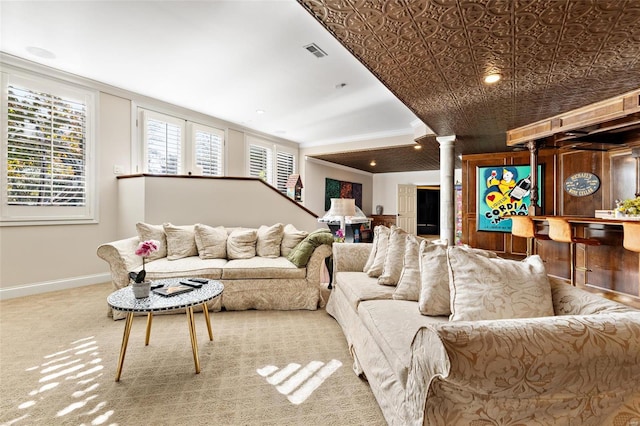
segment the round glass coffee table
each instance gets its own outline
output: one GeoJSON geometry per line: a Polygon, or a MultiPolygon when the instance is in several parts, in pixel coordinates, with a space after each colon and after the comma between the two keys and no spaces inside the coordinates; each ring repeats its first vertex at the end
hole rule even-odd
{"type": "MultiPolygon", "coordinates": [[[[131,285],[114,292],[107,297],[108,306],[116,310],[127,312],[123,337],[117,368],[115,382],[119,381],[121,375],[133,319],[135,313],[147,313],[147,322],[145,346],[149,343],[153,313],[185,308],[186,312],[194,360],[196,375],[200,370],[193,306],[202,305],[203,310],[210,340],[213,341],[213,336],[207,302],[218,297],[223,293],[224,287],[219,281],[209,280],[205,284],[188,292],[169,296],[164,296],[157,294],[152,290],[148,298],[135,299],[131,285]]],[[[181,281],[185,281],[189,278],[173,278],[153,281],[153,286],[172,287],[179,286],[181,281]]]]}

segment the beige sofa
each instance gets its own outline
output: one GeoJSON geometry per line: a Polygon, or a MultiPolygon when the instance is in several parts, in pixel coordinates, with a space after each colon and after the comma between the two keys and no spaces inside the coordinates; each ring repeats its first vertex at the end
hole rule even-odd
{"type": "MultiPolygon", "coordinates": [[[[334,286],[326,307],[327,312],[336,319],[342,328],[352,354],[354,371],[366,377],[388,423],[392,425],[496,425],[625,425],[640,424],[640,311],[603,298],[550,278],[552,315],[543,317],[471,321],[452,321],[447,315],[433,316],[420,314],[420,304],[425,305],[423,287],[416,301],[399,285],[383,285],[363,271],[370,258],[373,244],[333,244],[334,286]]],[[[401,280],[412,273],[414,277],[441,273],[421,250],[419,260],[422,271],[402,270],[401,280]]],[[[409,242],[400,264],[408,268],[409,242]]],[[[456,278],[449,269],[449,280],[456,278]]],[[[470,253],[469,258],[481,257],[470,253]]]]}
{"type": "MultiPolygon", "coordinates": [[[[320,285],[321,269],[326,257],[331,255],[331,237],[327,238],[323,229],[310,233],[297,230],[291,225],[263,226],[257,229],[213,227],[205,225],[177,226],[169,224],[155,225],[138,223],[136,236],[100,245],[97,250],[97,255],[109,264],[114,291],[130,284],[129,272],[142,270],[142,258],[134,253],[138,245],[143,240],[159,240],[161,249],[147,260],[145,266],[147,280],[181,277],[198,277],[221,280],[225,287],[222,296],[213,300],[209,306],[209,310],[244,310],[249,309],[274,310],[317,309],[320,302],[320,285]]],[[[108,314],[116,320],[124,317],[121,312],[109,309],[108,314]]],[[[331,235],[327,229],[326,234],[331,235]]]]}

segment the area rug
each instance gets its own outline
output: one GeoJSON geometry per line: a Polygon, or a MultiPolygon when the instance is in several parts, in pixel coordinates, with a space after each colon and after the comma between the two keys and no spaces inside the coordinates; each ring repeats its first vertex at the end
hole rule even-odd
{"type": "Polygon", "coordinates": [[[146,317],[135,317],[120,382],[114,380],[124,323],[107,318],[106,296],[110,293],[111,284],[101,284],[0,302],[0,425],[172,425],[195,424],[236,425],[382,425],[386,424],[367,383],[352,372],[351,361],[343,334],[335,321],[324,311],[246,311],[211,313],[214,342],[209,341],[202,313],[195,313],[201,369],[200,375],[195,373],[186,316],[182,314],[154,316],[150,345],[144,347],[146,317]]]}

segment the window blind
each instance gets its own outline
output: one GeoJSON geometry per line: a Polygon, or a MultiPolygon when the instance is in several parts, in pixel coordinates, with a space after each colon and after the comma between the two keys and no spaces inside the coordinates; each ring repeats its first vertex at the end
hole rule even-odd
{"type": "Polygon", "coordinates": [[[46,92],[31,90],[25,87],[8,84],[7,117],[6,204],[16,206],[84,206],[87,201],[87,169],[86,136],[87,104],[78,100],[62,98],[46,92]]]}
{"type": "Polygon", "coordinates": [[[289,176],[294,173],[295,167],[295,157],[292,153],[281,151],[277,151],[277,162],[276,166],[277,170],[277,187],[280,192],[286,194],[287,190],[286,186],[289,176]]]}
{"type": "Polygon", "coordinates": [[[182,137],[182,126],[152,117],[146,117],[145,123],[147,150],[147,169],[149,173],[158,174],[179,174],[181,169],[182,137]]]}
{"type": "Polygon", "coordinates": [[[194,127],[195,149],[195,160],[197,165],[201,167],[205,176],[223,176],[223,155],[224,133],[219,130],[211,128],[210,130],[202,126],[194,127]]]}
{"type": "Polygon", "coordinates": [[[272,184],[272,175],[273,163],[272,150],[262,146],[254,145],[250,145],[249,150],[249,176],[262,178],[266,183],[272,184]]]}

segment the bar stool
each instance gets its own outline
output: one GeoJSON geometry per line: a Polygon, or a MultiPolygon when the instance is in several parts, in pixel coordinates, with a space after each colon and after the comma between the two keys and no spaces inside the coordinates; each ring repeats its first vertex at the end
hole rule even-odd
{"type": "Polygon", "coordinates": [[[627,222],[623,222],[623,230],[624,234],[623,241],[623,247],[629,251],[640,252],[640,223],[627,222]]]}
{"type": "Polygon", "coordinates": [[[575,287],[575,264],[576,260],[575,255],[575,245],[576,243],[594,246],[600,246],[600,240],[589,238],[582,238],[573,236],[572,228],[569,222],[565,219],[557,217],[546,217],[549,225],[549,236],[551,240],[570,244],[570,273],[571,285],[575,287]]]}
{"type": "Polygon", "coordinates": [[[511,233],[515,236],[527,238],[527,244],[526,255],[528,258],[532,253],[533,239],[546,240],[550,240],[549,236],[545,234],[539,234],[535,233],[535,225],[530,216],[524,215],[514,215],[512,216],[508,216],[512,221],[512,228],[511,233]]]}

